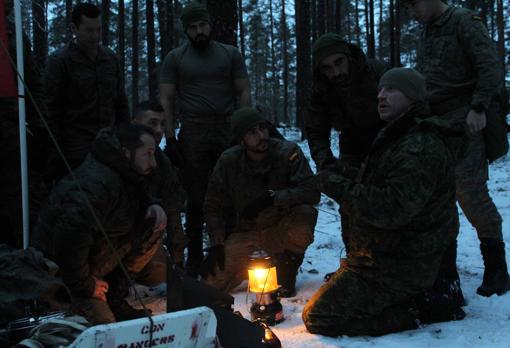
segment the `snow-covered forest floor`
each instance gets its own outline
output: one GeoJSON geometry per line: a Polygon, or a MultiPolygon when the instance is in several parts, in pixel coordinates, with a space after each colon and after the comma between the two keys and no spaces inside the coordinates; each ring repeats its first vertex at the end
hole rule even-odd
{"type": "MultiPolygon", "coordinates": [[[[483,274],[483,265],[476,232],[461,212],[461,227],[458,239],[458,256],[457,263],[461,279],[461,285],[468,304],[464,307],[466,318],[461,321],[441,323],[425,326],[419,329],[375,338],[371,337],[345,337],[333,338],[308,334],[301,319],[301,314],[304,304],[323,283],[324,274],[338,269],[343,244],[340,237],[340,223],[338,215],[338,205],[323,195],[319,207],[319,217],[315,232],[315,241],[308,249],[298,277],[297,286],[298,292],[296,297],[282,300],[286,320],[273,328],[285,347],[299,348],[326,347],[352,348],[357,347],[481,347],[510,347],[510,293],[500,297],[494,295],[490,299],[476,295],[476,288],[480,285],[483,274]]],[[[490,192],[504,220],[503,228],[507,254],[510,255],[510,154],[490,166],[490,192]]],[[[235,309],[240,311],[248,319],[249,315],[246,293],[242,284],[234,294],[235,300],[235,309]]],[[[282,131],[287,139],[299,142],[300,133],[294,131],[282,131]]],[[[300,143],[314,170],[315,168],[310,158],[307,143],[300,143]]],[[[160,302],[159,308],[164,309],[164,303],[160,302]]],[[[338,147],[334,142],[333,147],[338,147]]]]}

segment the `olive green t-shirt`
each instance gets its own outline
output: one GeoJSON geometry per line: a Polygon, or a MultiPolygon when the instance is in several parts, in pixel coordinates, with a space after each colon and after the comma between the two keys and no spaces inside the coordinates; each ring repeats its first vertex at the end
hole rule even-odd
{"type": "Polygon", "coordinates": [[[234,81],[248,76],[244,60],[237,48],[233,46],[220,43],[212,40],[208,48],[204,51],[197,50],[188,42],[173,50],[165,57],[160,74],[160,83],[175,84],[177,92],[177,101],[182,121],[203,122],[218,120],[223,120],[232,113],[235,107],[236,96],[234,86],[234,81]]]}

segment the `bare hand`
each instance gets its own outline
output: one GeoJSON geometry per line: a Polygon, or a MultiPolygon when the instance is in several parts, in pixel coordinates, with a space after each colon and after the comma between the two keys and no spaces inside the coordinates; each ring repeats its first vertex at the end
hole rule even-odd
{"type": "Polygon", "coordinates": [[[100,300],[107,303],[106,294],[108,292],[109,284],[105,281],[95,278],[93,279],[95,280],[93,296],[92,297],[100,300]]]}
{"type": "Polygon", "coordinates": [[[166,214],[162,208],[162,207],[156,204],[154,204],[148,207],[145,219],[153,219],[155,220],[153,230],[154,232],[158,232],[163,230],[166,228],[167,224],[167,218],[166,214]]]}
{"type": "Polygon", "coordinates": [[[475,134],[479,132],[486,127],[486,115],[485,111],[480,112],[476,112],[476,111],[471,109],[468,113],[466,120],[466,125],[468,130],[471,134],[475,134]]]}

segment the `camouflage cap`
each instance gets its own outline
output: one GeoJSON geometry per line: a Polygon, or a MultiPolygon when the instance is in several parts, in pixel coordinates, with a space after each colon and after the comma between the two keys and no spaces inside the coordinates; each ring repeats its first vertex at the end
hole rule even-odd
{"type": "Polygon", "coordinates": [[[268,122],[262,115],[259,111],[251,107],[244,107],[235,111],[232,116],[231,121],[231,131],[232,141],[238,143],[246,133],[249,129],[258,124],[268,122]]]}
{"type": "Polygon", "coordinates": [[[183,10],[180,18],[185,30],[191,23],[198,21],[202,21],[201,20],[209,22],[210,18],[207,8],[204,4],[193,1],[186,6],[183,10]]]}
{"type": "Polygon", "coordinates": [[[426,84],[424,76],[414,69],[408,68],[394,68],[387,71],[381,78],[379,82],[379,88],[385,87],[389,87],[400,90],[405,95],[413,101],[425,101],[426,95],[426,84]]]}
{"type": "Polygon", "coordinates": [[[340,35],[333,33],[326,33],[317,39],[317,41],[313,44],[312,49],[312,54],[313,66],[315,70],[321,61],[331,55],[341,53],[348,55],[351,55],[348,42],[342,39],[340,35]]]}

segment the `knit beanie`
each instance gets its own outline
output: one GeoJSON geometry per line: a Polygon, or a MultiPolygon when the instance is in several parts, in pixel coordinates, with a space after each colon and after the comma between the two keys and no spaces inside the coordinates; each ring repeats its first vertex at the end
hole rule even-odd
{"type": "Polygon", "coordinates": [[[207,8],[204,4],[193,1],[190,3],[182,10],[181,19],[185,31],[191,23],[203,20],[204,21],[210,21],[210,17],[207,8]]]}
{"type": "Polygon", "coordinates": [[[231,134],[233,142],[239,143],[248,130],[257,124],[266,122],[266,119],[255,109],[251,107],[244,107],[239,109],[234,112],[231,118],[231,134]]]}
{"type": "Polygon", "coordinates": [[[384,73],[379,82],[379,88],[385,87],[389,87],[400,90],[405,95],[413,101],[425,101],[426,95],[426,85],[425,78],[416,70],[409,68],[393,68],[384,73]]]}
{"type": "Polygon", "coordinates": [[[314,69],[317,69],[321,61],[331,55],[336,54],[343,53],[341,54],[351,55],[351,52],[349,48],[349,44],[344,40],[338,34],[332,33],[326,33],[317,39],[312,48],[312,55],[313,65],[314,69]]]}

